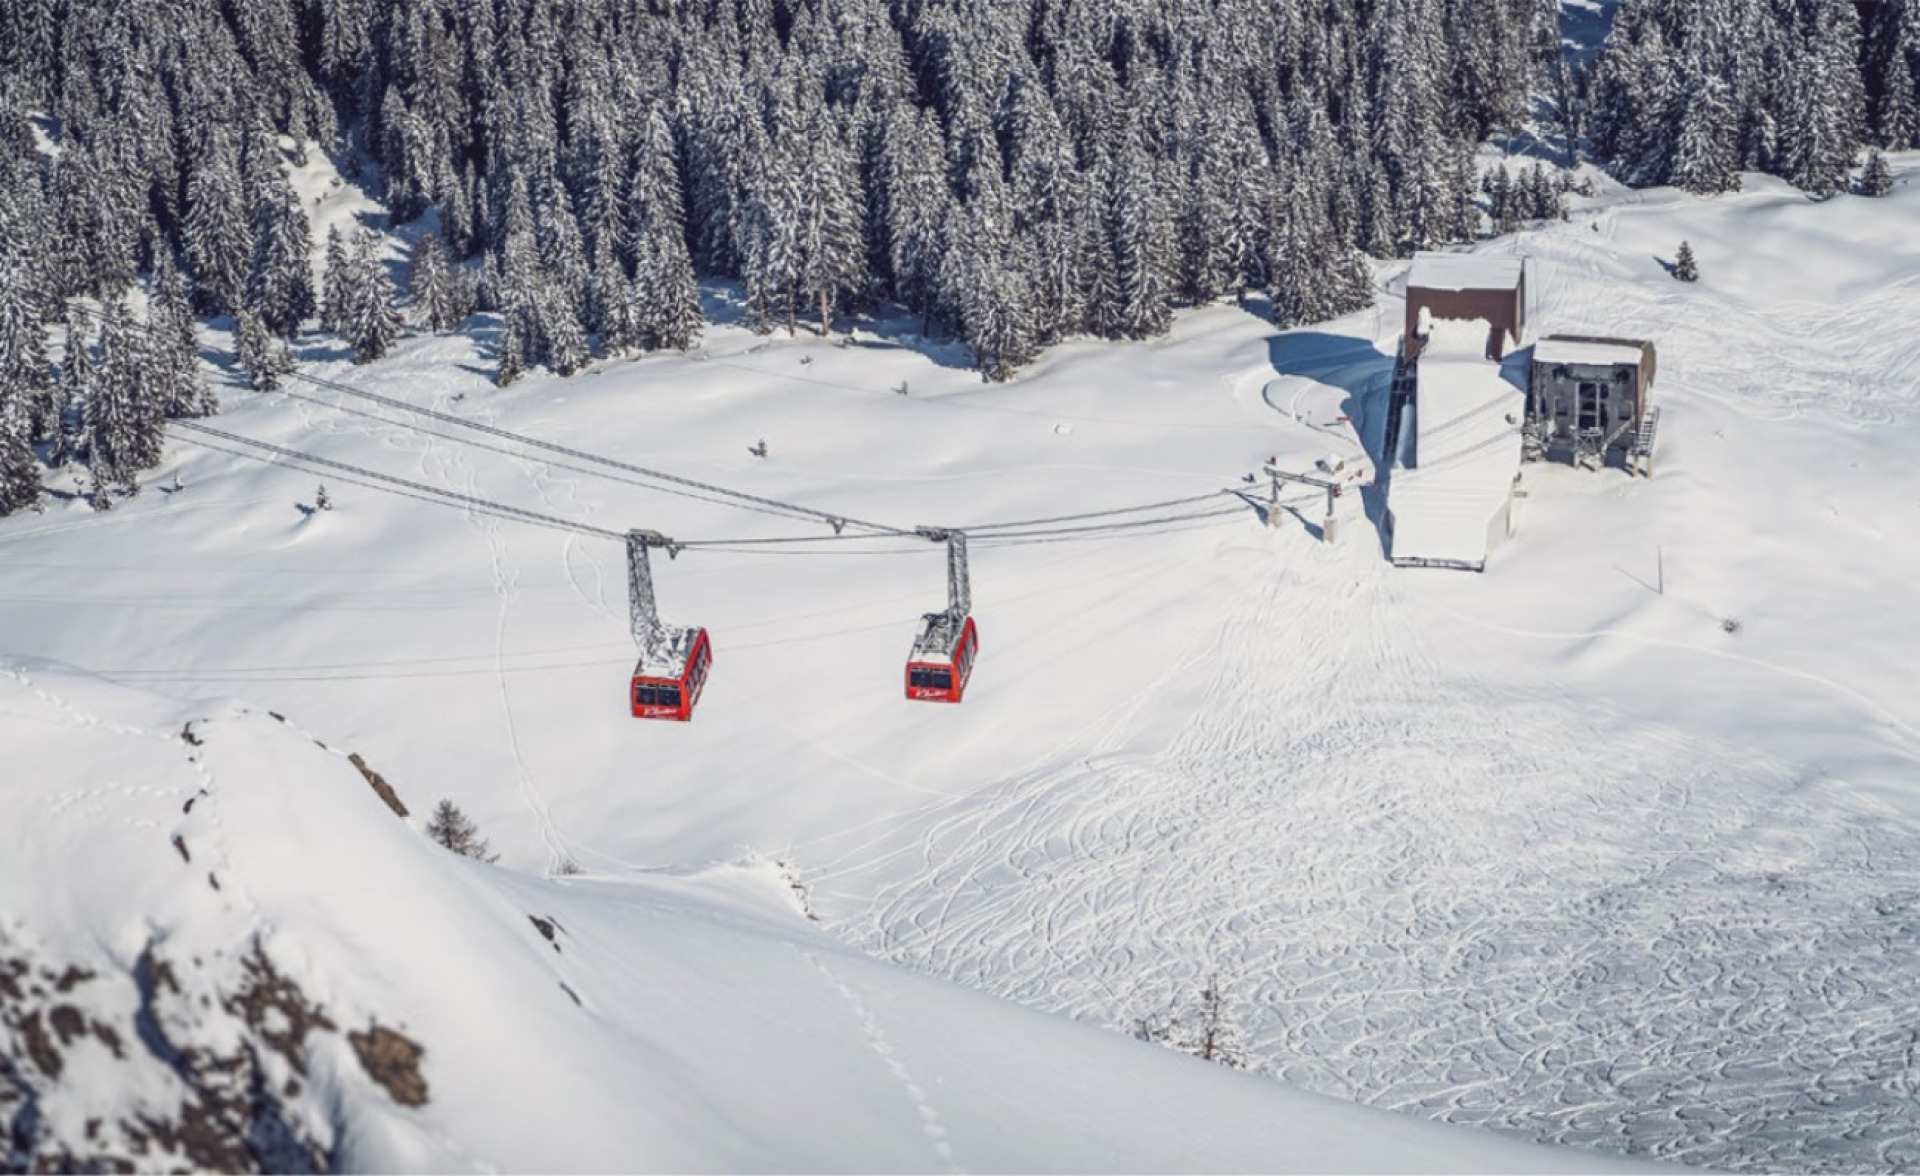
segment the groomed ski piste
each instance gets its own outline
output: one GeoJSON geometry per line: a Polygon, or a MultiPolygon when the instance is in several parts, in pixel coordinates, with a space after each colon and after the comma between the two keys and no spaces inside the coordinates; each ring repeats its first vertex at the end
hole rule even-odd
{"type": "MultiPolygon", "coordinates": [[[[635,722],[625,700],[633,654],[619,544],[388,493],[285,456],[264,465],[246,445],[173,445],[140,498],[97,516],[77,500],[0,523],[0,713],[16,731],[66,724],[6,795],[9,827],[131,826],[166,859],[184,777],[152,813],[67,779],[144,777],[115,767],[116,723],[164,733],[194,716],[260,727],[259,713],[362,755],[416,812],[457,801],[501,853],[500,869],[458,864],[386,816],[355,774],[343,777],[443,901],[595,925],[566,1030],[601,1069],[583,1088],[674,1072],[663,1058],[704,1042],[707,1081],[580,1150],[514,1150],[509,1095],[476,1092],[459,1009],[438,1010],[403,944],[414,912],[402,887],[340,890],[355,851],[278,861],[247,843],[341,836],[300,811],[300,776],[213,769],[245,820],[215,806],[248,888],[282,892],[270,945],[363,920],[379,979],[348,980],[351,956],[305,947],[311,982],[348,1007],[412,1018],[436,1077],[464,1095],[413,1113],[452,1142],[355,1154],[450,1167],[1465,1168],[1505,1162],[1471,1129],[1375,1153],[1376,1125],[1405,1117],[1584,1149],[1737,1171],[1905,1171],[1920,1166],[1920,155],[1896,157],[1896,193],[1813,201],[1749,175],[1744,193],[1704,201],[1662,189],[1575,200],[1573,218],[1482,244],[1529,261],[1530,331],[1651,339],[1660,347],[1658,476],[1527,466],[1514,535],[1480,574],[1392,568],[1377,493],[1342,498],[1339,543],[1318,543],[1320,497],[1247,482],[1269,460],[1294,471],[1378,458],[1405,267],[1382,267],[1379,305],[1335,324],[1278,334],[1257,313],[1222,305],[1183,313],[1169,338],[1052,349],[1017,381],[987,386],[908,322],[864,322],[847,340],[711,329],[698,352],[490,384],[491,328],[415,340],[358,370],[310,341],[303,372],[510,433],[841,517],[968,531],[980,656],[963,706],[901,698],[901,670],[921,617],[945,599],[937,545],[738,506],[322,386],[225,390],[212,428],[609,532],[722,543],[654,561],[661,616],[710,632],[715,660],[689,724],[635,722]],[[1212,1085],[1226,1110],[1173,1153],[1136,1146],[1130,1102],[991,1145],[1029,1069],[1212,1085]],[[1187,1010],[1214,984],[1265,1084],[1125,1039],[1139,1020],[1187,1010]],[[818,1105],[871,1107],[872,1122],[715,1142],[814,1080],[766,1067],[867,1064],[818,1105]],[[958,1062],[964,1007],[1003,1026],[976,1041],[1034,1043],[958,1062]],[[1691,241],[1704,277],[1679,284],[1661,263],[1691,241]],[[804,1039],[757,1054],[767,1024],[799,1020],[804,1039]],[[1285,1131],[1352,1124],[1296,1157],[1285,1131]],[[1058,1017],[1003,1011],[901,967],[1058,1017]],[[682,1025],[654,1049],[606,1027],[682,1025]],[[820,926],[782,905],[779,861],[820,926]],[[740,949],[677,959],[682,945],[736,936],[740,949]],[[1402,1116],[1347,1119],[1325,1095],[1402,1116]]],[[[506,948],[478,930],[445,939],[484,976],[506,948]]],[[[59,907],[111,929],[125,908],[101,898],[59,907]]],[[[82,874],[56,855],[5,885],[82,874]]],[[[1522,1150],[1512,1166],[1579,1164],[1579,1153],[1522,1150]]]]}

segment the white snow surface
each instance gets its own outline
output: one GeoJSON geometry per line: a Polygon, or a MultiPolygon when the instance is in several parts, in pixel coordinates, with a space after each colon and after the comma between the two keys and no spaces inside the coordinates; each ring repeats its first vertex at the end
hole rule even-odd
{"type": "MultiPolygon", "coordinates": [[[[752,913],[725,871],[664,879],[656,868],[778,856],[795,870],[826,930],[850,949],[1045,1011],[1120,1030],[1219,984],[1258,1070],[1313,1092],[1515,1136],[1735,1170],[1901,1171],[1920,1165],[1914,1026],[1920,1023],[1920,693],[1911,689],[1920,573],[1920,155],[1903,154],[1893,197],[1812,202],[1765,176],[1710,201],[1662,189],[1576,200],[1573,219],[1484,244],[1480,256],[1527,259],[1534,331],[1654,340],[1664,412],[1655,478],[1528,466],[1516,533],[1482,577],[1395,571],[1382,556],[1378,495],[1347,495],[1339,544],[1317,543],[1317,493],[1282,501],[1300,526],[1262,528],[1243,478],[1269,459],[1310,470],[1335,438],[1274,404],[1276,381],[1320,383],[1347,408],[1339,445],[1378,450],[1401,303],[1288,334],[1233,306],[1185,312],[1162,341],[1057,347],[1012,385],[990,387],[904,323],[864,324],[849,345],[715,327],[698,353],[608,364],[575,378],[490,387],[490,334],[405,340],[392,360],[357,370],[323,339],[305,346],[308,371],[595,452],[899,527],[1049,518],[1216,492],[1224,513],[1081,541],[972,542],[980,659],[961,707],[901,700],[900,666],[921,614],[944,603],[944,556],[927,542],[851,540],[785,556],[693,550],[654,569],[664,617],[711,630],[715,670],[691,725],[628,718],[624,553],[617,547],[328,482],[335,510],[308,515],[316,475],[177,445],[142,497],[97,516],[76,499],[0,523],[0,647],[183,698],[167,716],[270,708],[376,765],[420,812],[451,796],[504,854],[500,871],[397,856],[460,904],[498,904],[502,944],[536,900],[597,926],[594,1007],[633,1023],[695,973],[745,985],[727,954],[681,969],[669,924],[695,942],[738,919],[771,970],[735,1004],[822,1012],[843,996],[779,937],[796,937],[879,1014],[885,1039],[969,1040],[955,994],[877,969],[785,916],[752,913]],[[1691,240],[1703,280],[1675,283],[1660,263],[1691,240]],[[572,862],[587,873],[563,884],[518,878],[572,862]]],[[[426,433],[331,393],[294,387],[312,400],[229,390],[219,427],[554,514],[692,539],[805,534],[807,527],[426,433]]],[[[736,1127],[815,1081],[716,1061],[675,1122],[736,1127]],[[766,1081],[764,1102],[728,1102],[722,1079],[766,1081]]],[[[771,1133],[738,1151],[696,1125],[646,1157],[694,1166],[852,1162],[771,1133]]],[[[1137,1152],[954,1152],[957,1165],[1270,1165],[1270,1155],[1137,1152]]],[[[1088,1081],[1136,1045],[1036,1017],[987,1041],[1070,1032],[1085,1066],[1020,1055],[1026,1077],[1088,1081]]],[[[905,1126],[875,1127],[862,1167],[941,1165],[906,1098],[905,1126]]],[[[79,727],[53,785],[83,792],[115,777],[81,749],[116,737],[79,727]]],[[[296,931],[311,872],[277,860],[257,867],[296,931]]],[[[41,809],[41,775],[6,774],[8,826],[41,809]]],[[[467,1014],[396,1003],[433,1050],[467,1014]]],[[[509,1120],[481,1117],[472,1154],[512,1165],[509,1120]]],[[[668,1089],[659,1053],[610,1062],[647,1092],[668,1089]]],[[[874,1065],[850,1106],[905,1097],[887,1064],[874,1065]]],[[[1413,1162],[1428,1168],[1485,1138],[1460,1132],[1413,1162]]],[[[892,1046],[924,1092],[940,1061],[892,1046]]],[[[850,1006],[830,1047],[871,1039],[850,1006]]],[[[624,1033],[586,1019],[589,1057],[624,1033]]],[[[422,985],[399,954],[381,984],[422,985]]],[[[1131,1112],[1090,1123],[1074,1140],[1101,1139],[1131,1112]]],[[[372,1010],[389,988],[334,1000],[372,1010]]],[[[48,865],[68,893],[86,877],[48,865]]]]}
{"type": "MultiPolygon", "coordinates": [[[[46,662],[0,663],[0,734],[13,768],[4,791],[10,851],[0,860],[0,945],[93,974],[63,997],[101,1021],[139,1000],[129,975],[149,949],[193,992],[197,979],[260,947],[345,1032],[377,1022],[425,1044],[426,1105],[404,1111],[386,1099],[335,1036],[310,1035],[300,1110],[340,1171],[958,1171],[962,1170],[1603,1171],[1598,1159],[1429,1124],[1299,1092],[1160,1048],[1050,1017],[862,957],[803,919],[774,868],[551,881],[471,863],[438,848],[387,810],[344,756],[286,721],[236,703],[171,701],[46,662]]],[[[69,1140],[141,1112],[166,1118],[175,1081],[159,1050],[145,1052],[123,1031],[127,1060],[82,1036],[39,1106],[69,1140]]],[[[297,1076],[280,1066],[273,1088],[297,1076]]],[[[149,1151],[143,1167],[171,1166],[149,1151]]]]}
{"type": "Polygon", "coordinates": [[[1407,286],[1412,289],[1443,291],[1486,290],[1516,290],[1522,282],[1525,264],[1521,258],[1475,253],[1426,252],[1415,257],[1408,274],[1407,286]]]}
{"type": "Polygon", "coordinates": [[[1531,357],[1534,363],[1603,366],[1629,365],[1637,367],[1643,359],[1641,348],[1624,342],[1618,343],[1597,342],[1590,339],[1574,339],[1553,337],[1541,339],[1534,347],[1531,357]]]}

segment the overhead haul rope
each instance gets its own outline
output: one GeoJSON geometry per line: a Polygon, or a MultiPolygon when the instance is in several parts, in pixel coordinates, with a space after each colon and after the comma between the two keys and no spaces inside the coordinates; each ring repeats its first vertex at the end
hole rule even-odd
{"type": "MultiPolygon", "coordinates": [[[[676,545],[682,548],[807,544],[872,538],[838,533],[841,526],[855,526],[883,535],[917,539],[915,532],[736,491],[580,451],[382,396],[336,381],[296,372],[294,378],[375,402],[397,410],[411,412],[553,452],[750,503],[780,517],[805,517],[833,523],[836,535],[696,541],[676,545]]],[[[1227,489],[1208,494],[1083,514],[1038,519],[987,523],[959,529],[982,536],[1030,527],[1143,513],[1198,503],[1234,493],[1227,489]]],[[[368,415],[292,392],[286,395],[358,415],[368,415]]],[[[443,434],[394,421],[384,422],[451,440],[443,434]]],[[[590,471],[556,462],[560,467],[592,475],[590,471]]],[[[707,498],[695,499],[721,505],[740,505],[707,498]]],[[[497,447],[481,446],[499,452],[497,447]]]]}
{"type": "MultiPolygon", "coordinates": [[[[834,526],[835,535],[707,540],[673,544],[674,548],[764,554],[756,548],[798,546],[884,537],[921,538],[918,532],[756,495],[599,455],[392,398],[338,381],[295,370],[286,375],[311,385],[518,444],[684,488],[677,496],[781,517],[820,520],[834,526]],[[873,535],[843,535],[846,526],[860,527],[873,535]]],[[[335,471],[352,482],[419,500],[459,506],[579,534],[625,542],[625,533],[532,511],[374,471],[186,421],[171,424],[281,458],[335,471]]],[[[1047,529],[1057,524],[1122,517],[1192,505],[1237,493],[1224,489],[1201,495],[1080,514],[987,523],[960,528],[988,545],[1009,546],[1029,542],[1067,541],[1238,514],[1240,508],[1096,525],[1047,529]]],[[[282,395],[397,427],[519,458],[525,455],[285,390],[282,395]]],[[[661,487],[549,460],[549,466],[651,489],[661,487]]],[[[821,552],[808,554],[907,554],[914,549],[821,552]]],[[[255,456],[184,436],[188,442],[237,456],[255,456]]],[[[100,317],[93,308],[74,303],[83,314],[100,317]]]]}
{"type": "Polygon", "coordinates": [[[290,376],[311,384],[380,404],[393,410],[411,413],[534,448],[656,480],[795,515],[808,517],[832,524],[837,531],[843,526],[853,526],[884,535],[913,536],[913,531],[752,494],[645,467],[532,437],[371,392],[344,383],[295,371],[290,376]]]}
{"type": "MultiPolygon", "coordinates": [[[[847,525],[884,535],[916,538],[914,531],[757,495],[588,452],[389,397],[331,379],[295,370],[286,373],[288,378],[372,402],[396,411],[410,413],[534,448],[732,500],[728,505],[748,504],[789,517],[809,518],[828,523],[838,532],[847,525]]],[[[78,302],[71,304],[97,322],[105,320],[99,312],[78,302]]],[[[352,411],[321,401],[313,401],[343,411],[352,411]]],[[[401,422],[388,421],[399,428],[413,428],[401,422]]]]}
{"type": "MultiPolygon", "coordinates": [[[[191,420],[170,421],[170,428],[192,434],[178,439],[204,448],[266,462],[278,459],[332,472],[350,483],[433,504],[458,507],[556,530],[625,544],[627,533],[547,514],[432,485],[225,431],[191,420]]],[[[1016,530],[984,535],[978,540],[984,546],[1010,546],[1103,538],[1123,532],[1179,528],[1177,524],[1239,515],[1244,507],[1236,506],[1221,510],[1196,512],[1080,527],[1016,530]]],[[[925,551],[922,545],[889,549],[803,551],[790,548],[805,545],[877,539],[877,535],[804,537],[756,540],[711,540],[672,543],[673,550],[701,550],[719,553],[762,555],[910,555],[925,551]]]]}
{"type": "MultiPolygon", "coordinates": [[[[544,514],[326,458],[221,430],[190,420],[175,420],[169,427],[185,430],[292,461],[345,473],[363,484],[383,483],[413,497],[469,508],[553,529],[624,542],[625,533],[577,521],[544,514]]],[[[203,444],[190,437],[182,437],[188,443],[203,444]]]]}
{"type": "Polygon", "coordinates": [[[281,389],[276,394],[397,428],[522,460],[538,460],[549,467],[710,504],[752,511],[779,518],[811,521],[815,517],[795,509],[775,509],[729,500],[704,493],[671,489],[612,471],[592,469],[551,458],[536,459],[507,447],[432,429],[295,392],[281,389]]]}

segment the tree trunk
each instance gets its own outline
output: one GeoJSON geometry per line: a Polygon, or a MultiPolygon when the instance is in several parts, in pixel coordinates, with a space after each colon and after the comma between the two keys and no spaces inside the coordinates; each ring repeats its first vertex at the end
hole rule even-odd
{"type": "Polygon", "coordinates": [[[823,339],[831,334],[831,300],[828,290],[822,289],[819,295],[820,302],[821,332],[823,339]]]}
{"type": "Polygon", "coordinates": [[[794,285],[789,285],[787,293],[787,323],[790,337],[797,335],[797,311],[798,291],[794,285]]]}

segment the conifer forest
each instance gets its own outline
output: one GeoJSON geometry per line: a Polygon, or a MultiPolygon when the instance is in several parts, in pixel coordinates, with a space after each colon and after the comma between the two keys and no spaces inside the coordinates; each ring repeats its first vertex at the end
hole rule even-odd
{"type": "Polygon", "coordinates": [[[1366,261],[1472,238],[1516,215],[1553,215],[1555,177],[1540,176],[1524,201],[1483,189],[1473,152],[1485,140],[1530,127],[1571,162],[1584,152],[1630,182],[1724,192],[1748,169],[1777,173],[1817,197],[1842,189],[1864,148],[1920,145],[1920,0],[1625,0],[1603,50],[1591,62],[1563,59],[1552,0],[200,0],[17,0],[0,8],[0,512],[35,501],[38,463],[89,462],[100,506],[156,459],[161,421],[214,408],[196,359],[196,322],[227,320],[252,386],[272,387],[302,331],[335,331],[358,362],[379,359],[403,328],[446,331],[477,311],[498,316],[497,382],[539,365],[564,376],[599,356],[689,347],[702,330],[701,281],[725,281],[759,330],[832,330],[836,316],[890,304],[968,345],[986,379],[1006,379],[1052,342],[1075,336],[1140,340],[1166,331],[1174,307],[1257,293],[1283,327],[1335,317],[1372,300],[1366,261]],[[374,230],[315,242],[285,165],[316,149],[385,202],[393,227],[416,225],[408,264],[389,273],[374,230]]]}

